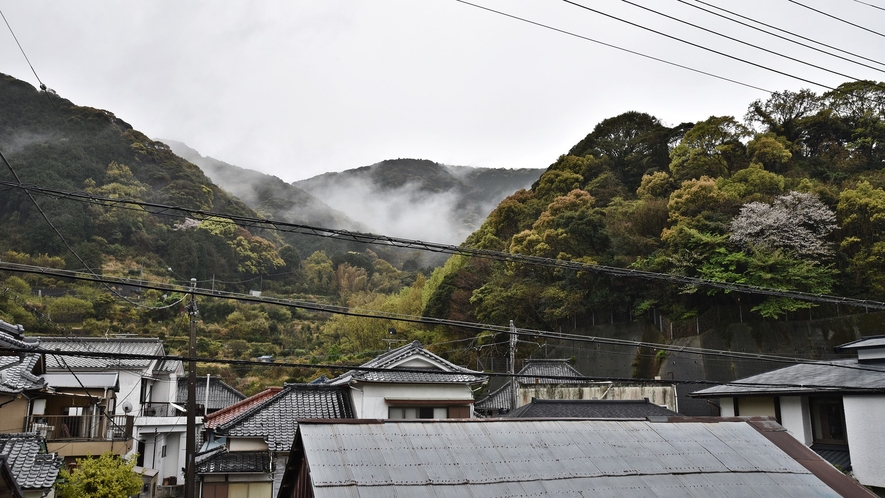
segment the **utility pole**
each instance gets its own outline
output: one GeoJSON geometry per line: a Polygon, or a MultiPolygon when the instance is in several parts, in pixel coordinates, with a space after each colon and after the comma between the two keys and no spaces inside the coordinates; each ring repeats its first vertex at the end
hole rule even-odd
{"type": "Polygon", "coordinates": [[[511,384],[511,410],[515,410],[517,407],[517,380],[515,376],[515,353],[517,341],[516,328],[513,321],[510,320],[509,356],[509,364],[508,373],[510,374],[511,384]]]}
{"type": "Polygon", "coordinates": [[[186,309],[190,317],[190,330],[188,364],[188,384],[186,451],[185,482],[185,498],[196,498],[195,474],[196,432],[196,404],[195,400],[196,392],[196,324],[198,312],[194,291],[196,284],[196,278],[191,278],[191,287],[190,301],[186,309]]]}

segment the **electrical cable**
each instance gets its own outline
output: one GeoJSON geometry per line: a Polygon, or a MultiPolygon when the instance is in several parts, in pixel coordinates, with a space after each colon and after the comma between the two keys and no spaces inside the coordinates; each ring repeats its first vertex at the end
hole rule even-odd
{"type": "MultiPolygon", "coordinates": [[[[344,240],[366,244],[371,244],[480,258],[502,262],[528,264],[544,267],[591,272],[610,276],[636,278],[660,281],[676,284],[787,298],[811,302],[841,304],[866,308],[885,309],[885,302],[770,288],[730,282],[708,280],[702,278],[593,264],[460,246],[399,238],[390,236],[321,227],[206,211],[134,200],[99,197],[89,193],[71,192],[1,181],[0,184],[40,193],[62,199],[68,199],[112,207],[134,205],[153,210],[148,213],[162,215],[175,212],[203,219],[214,218],[245,227],[252,227],[344,240]]],[[[136,285],[131,281],[126,280],[126,285],[136,285]]]]}
{"type": "Polygon", "coordinates": [[[738,17],[787,34],[846,54],[874,63],[885,66],[885,63],[869,58],[860,55],[804,36],[798,34],[751,18],[701,0],[693,0],[696,2],[707,6],[730,14],[738,17]]]}
{"type": "Polygon", "coordinates": [[[879,36],[885,37],[885,34],[876,31],[854,23],[825,12],[799,2],[795,0],[787,0],[790,2],[825,16],[836,20],[852,26],[879,36]]]}
{"type": "Polygon", "coordinates": [[[570,0],[562,0],[563,2],[580,8],[627,24],[659,35],[715,54],[771,72],[830,90],[836,89],[830,86],[776,69],[716,50],[712,48],[677,37],[642,25],[592,8],[570,0]]]}
{"type": "Polygon", "coordinates": [[[639,52],[601,41],[548,25],[480,5],[469,2],[465,0],[455,0],[460,3],[503,16],[540,27],[601,45],[652,60],[707,76],[768,93],[770,94],[775,92],[757,86],[684,65],[639,52]]]}
{"type": "Polygon", "coordinates": [[[855,2],[863,4],[877,9],[885,11],[885,8],[884,8],[880,6],[859,0],[854,0],[855,2]]]}
{"type": "Polygon", "coordinates": [[[856,81],[860,81],[862,79],[833,70],[790,56],[781,53],[722,33],[675,17],[628,0],[621,0],[622,2],[658,15],[687,25],[721,37],[786,59],[795,62],[856,81]]]}
{"type": "MultiPolygon", "coordinates": [[[[885,72],[885,69],[881,69],[868,64],[863,63],[838,54],[827,51],[822,49],[787,37],[752,25],[699,6],[689,2],[688,0],[676,0],[685,5],[738,24],[764,33],[791,43],[855,64],[870,69],[881,72],[885,72]]],[[[758,24],[764,24],[754,20],[758,24]]],[[[821,45],[819,42],[814,42],[821,45]]]]}
{"type": "MultiPolygon", "coordinates": [[[[361,365],[309,364],[290,362],[278,362],[272,363],[250,360],[240,360],[178,356],[167,356],[126,353],[86,353],[79,351],[44,350],[40,348],[28,349],[0,346],[0,352],[5,351],[17,353],[24,352],[55,355],[134,359],[160,359],[175,360],[183,362],[196,361],[201,363],[274,367],[325,369],[333,371],[342,371],[389,372],[391,368],[374,367],[361,365]]],[[[831,385],[807,383],[796,384],[786,383],[758,383],[750,382],[671,379],[665,380],[610,376],[582,376],[540,374],[531,376],[551,380],[583,381],[588,382],[614,382],[680,384],[732,385],[806,389],[818,389],[848,391],[862,393],[878,393],[885,392],[885,387],[877,388],[859,388],[855,386],[836,384],[831,385]]],[[[476,372],[477,376],[508,378],[525,377],[527,374],[495,372],[476,372]]],[[[835,364],[830,362],[804,361],[803,364],[849,368],[851,365],[835,364]]],[[[398,372],[428,374],[427,370],[423,368],[395,367],[398,372]]],[[[441,376],[464,376],[464,371],[454,371],[450,372],[439,370],[431,373],[441,376]]],[[[857,370],[881,373],[885,374],[885,368],[858,367],[857,370]]]]}
{"type": "Polygon", "coordinates": [[[42,90],[46,91],[47,89],[46,85],[41,81],[23,48],[14,32],[4,14],[0,10],[0,17],[2,17],[22,54],[29,66],[32,72],[39,83],[42,90]]]}
{"type": "MultiPolygon", "coordinates": [[[[433,325],[439,325],[501,333],[511,333],[529,338],[543,338],[602,344],[647,348],[693,354],[732,358],[739,358],[790,364],[811,362],[821,363],[788,356],[718,350],[678,345],[671,345],[640,341],[601,337],[530,329],[518,328],[514,331],[510,327],[411,315],[315,303],[304,301],[262,297],[196,288],[187,291],[192,294],[213,297],[221,297],[245,301],[265,303],[337,314],[433,325]]],[[[54,275],[83,280],[92,280],[96,277],[83,274],[72,276],[60,270],[32,267],[0,262],[0,270],[4,270],[54,275]]],[[[172,288],[167,284],[148,284],[142,283],[133,285],[161,290],[172,288]]],[[[862,370],[869,369],[849,365],[829,364],[834,367],[862,370]]],[[[124,279],[105,278],[110,282],[119,282],[124,279]]]]}

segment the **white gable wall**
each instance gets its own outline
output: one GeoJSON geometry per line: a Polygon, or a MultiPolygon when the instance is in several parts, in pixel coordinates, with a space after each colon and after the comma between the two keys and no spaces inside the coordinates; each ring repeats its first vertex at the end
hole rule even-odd
{"type": "Polygon", "coordinates": [[[388,403],[386,399],[439,401],[444,400],[473,400],[472,392],[469,386],[462,384],[405,384],[383,383],[358,383],[350,387],[357,418],[388,419],[388,408],[396,403],[388,403]]]}
{"type": "Polygon", "coordinates": [[[882,451],[885,446],[885,426],[882,422],[882,414],[885,414],[885,395],[843,395],[843,403],[853,474],[862,484],[869,486],[885,487],[885,465],[883,465],[882,451]]]}

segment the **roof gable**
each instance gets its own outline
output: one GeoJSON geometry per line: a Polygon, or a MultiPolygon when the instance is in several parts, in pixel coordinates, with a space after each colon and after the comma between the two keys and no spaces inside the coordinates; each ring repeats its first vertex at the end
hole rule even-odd
{"type": "Polygon", "coordinates": [[[352,381],[402,383],[465,383],[472,384],[485,382],[488,377],[479,372],[456,365],[432,353],[424,348],[420,342],[416,340],[406,345],[387,352],[365,363],[358,368],[350,371],[330,381],[331,384],[344,384],[352,381]]]}

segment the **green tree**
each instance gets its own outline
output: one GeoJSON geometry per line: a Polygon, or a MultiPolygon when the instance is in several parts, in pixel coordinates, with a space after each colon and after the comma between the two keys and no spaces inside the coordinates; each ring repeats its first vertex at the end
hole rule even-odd
{"type": "Polygon", "coordinates": [[[716,177],[724,176],[747,166],[745,147],[740,140],[750,134],[748,129],[729,116],[718,117],[713,116],[699,123],[686,133],[682,140],[670,153],[670,172],[677,182],[708,176],[716,177]]]}
{"type": "Polygon", "coordinates": [[[77,459],[77,466],[71,471],[62,468],[56,485],[57,497],[62,498],[119,498],[131,496],[138,493],[142,486],[142,478],[133,471],[136,462],[134,457],[124,459],[110,452],[106,452],[98,457],[89,456],[77,459]]]}

